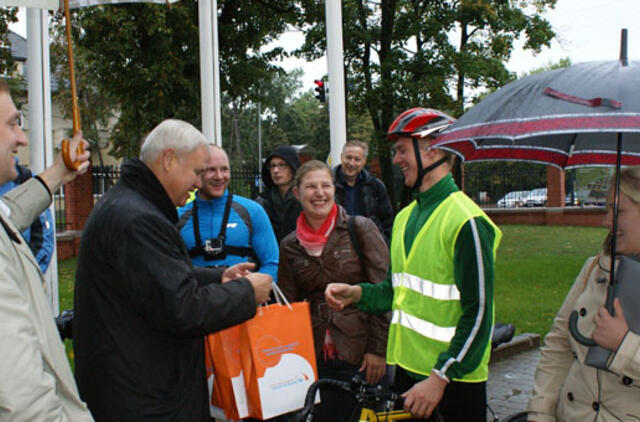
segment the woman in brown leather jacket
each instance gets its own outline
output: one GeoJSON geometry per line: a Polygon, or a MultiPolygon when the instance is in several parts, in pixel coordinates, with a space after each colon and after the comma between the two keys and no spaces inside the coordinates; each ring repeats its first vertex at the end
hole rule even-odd
{"type": "MultiPolygon", "coordinates": [[[[340,312],[330,310],[324,300],[324,290],[328,283],[337,282],[354,284],[365,282],[378,283],[384,279],[389,265],[389,251],[376,225],[369,218],[358,216],[353,218],[353,232],[362,255],[361,260],[351,239],[348,227],[349,217],[343,208],[335,204],[334,197],[335,189],[331,171],[325,163],[313,160],[302,165],[296,173],[294,184],[294,194],[301,203],[303,211],[298,218],[295,232],[291,233],[280,242],[280,262],[278,276],[278,284],[289,300],[296,301],[306,300],[310,303],[315,347],[320,378],[335,378],[348,381],[358,372],[364,373],[369,384],[377,384],[385,374],[385,356],[389,319],[388,315],[368,315],[352,306],[340,312]]],[[[316,410],[316,421],[336,421],[347,420],[356,405],[353,399],[337,392],[321,390],[322,404],[316,410]]]]}

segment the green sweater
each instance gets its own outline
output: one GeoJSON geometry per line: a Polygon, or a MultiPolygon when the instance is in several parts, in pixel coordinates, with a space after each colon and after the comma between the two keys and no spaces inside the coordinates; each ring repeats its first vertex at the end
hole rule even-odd
{"type": "MultiPolygon", "coordinates": [[[[475,220],[479,238],[474,237],[470,222],[465,223],[456,240],[454,252],[454,278],[461,297],[460,301],[463,313],[457,324],[455,334],[447,350],[440,354],[434,369],[440,370],[451,357],[457,360],[444,374],[450,378],[459,378],[475,369],[480,362],[490,337],[493,321],[493,288],[494,274],[493,243],[495,235],[493,228],[484,217],[476,217],[475,220]],[[473,333],[472,329],[479,313],[479,275],[482,271],[485,277],[484,292],[486,298],[484,314],[478,333],[473,333]],[[478,261],[476,243],[480,246],[482,257],[482,269],[478,261]],[[469,340],[471,347],[464,353],[460,353],[469,340]]],[[[448,175],[424,192],[413,194],[417,204],[408,220],[404,238],[405,250],[409,251],[417,234],[438,205],[452,193],[459,191],[452,177],[448,175]]],[[[393,292],[391,280],[391,268],[382,284],[361,284],[362,296],[357,308],[369,313],[382,313],[392,310],[393,292]]],[[[423,378],[421,375],[410,373],[417,379],[423,378]]]]}

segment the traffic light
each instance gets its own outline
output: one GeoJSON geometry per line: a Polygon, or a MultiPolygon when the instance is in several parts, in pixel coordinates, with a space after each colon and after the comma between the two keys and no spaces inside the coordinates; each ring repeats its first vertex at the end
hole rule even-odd
{"type": "Polygon", "coordinates": [[[315,97],[322,103],[325,103],[326,99],[325,81],[321,80],[314,80],[314,84],[316,85],[315,89],[314,89],[316,93],[315,97]]]}

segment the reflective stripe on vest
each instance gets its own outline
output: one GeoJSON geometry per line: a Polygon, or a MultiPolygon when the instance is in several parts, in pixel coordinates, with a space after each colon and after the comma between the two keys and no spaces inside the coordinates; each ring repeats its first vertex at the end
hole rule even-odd
{"type": "Polygon", "coordinates": [[[394,273],[392,276],[392,283],[394,288],[399,287],[404,287],[417,292],[425,296],[428,296],[440,300],[460,300],[460,294],[456,284],[446,285],[430,282],[412,274],[404,273],[394,273]]]}
{"type": "MultiPolygon", "coordinates": [[[[413,209],[416,205],[415,201],[400,212],[394,222],[391,249],[391,265],[394,294],[392,323],[390,328],[387,354],[388,362],[397,364],[412,372],[428,376],[438,360],[439,354],[447,350],[461,315],[460,294],[454,280],[454,256],[455,242],[462,227],[470,221],[476,239],[478,238],[474,218],[484,216],[494,229],[494,258],[501,235],[500,231],[476,204],[461,192],[455,192],[439,204],[421,228],[413,243],[410,251],[404,250],[404,238],[406,226],[413,209]]],[[[475,244],[478,252],[480,303],[479,311],[469,337],[456,357],[449,360],[442,369],[444,373],[452,363],[462,360],[470,348],[483,320],[485,307],[483,261],[479,244],[475,244]]],[[[488,341],[482,360],[476,369],[465,375],[459,381],[475,382],[487,380],[490,343],[488,341]]]]}
{"type": "Polygon", "coordinates": [[[450,342],[454,335],[456,327],[455,326],[447,327],[441,327],[411,315],[400,310],[394,311],[391,323],[394,324],[399,324],[426,337],[434,339],[443,342],[450,342]]]}

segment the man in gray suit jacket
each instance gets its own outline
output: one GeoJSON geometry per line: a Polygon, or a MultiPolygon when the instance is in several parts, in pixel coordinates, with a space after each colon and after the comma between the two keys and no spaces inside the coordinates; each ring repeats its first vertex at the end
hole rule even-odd
{"type": "MultiPolygon", "coordinates": [[[[72,158],[82,163],[76,172],[68,170],[59,156],[51,167],[0,198],[0,296],[0,401],[0,420],[33,421],[89,421],[93,420],[86,406],[80,399],[62,343],[55,325],[51,309],[43,289],[44,277],[28,245],[19,233],[26,228],[50,205],[53,193],[64,183],[87,171],[89,164],[89,153],[85,152],[76,157],[72,152],[72,158]]],[[[19,123],[20,114],[13,103],[7,83],[0,79],[0,185],[16,178],[14,157],[19,147],[28,145],[19,123]]],[[[80,144],[88,145],[78,133],[71,142],[72,151],[80,144]]]]}

